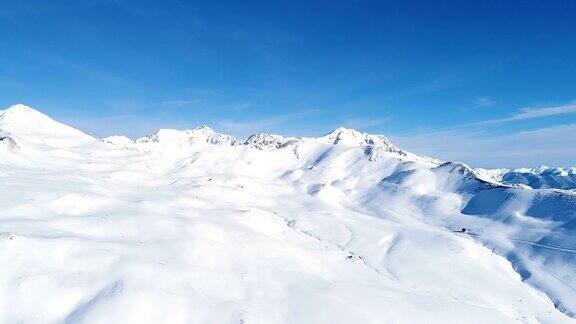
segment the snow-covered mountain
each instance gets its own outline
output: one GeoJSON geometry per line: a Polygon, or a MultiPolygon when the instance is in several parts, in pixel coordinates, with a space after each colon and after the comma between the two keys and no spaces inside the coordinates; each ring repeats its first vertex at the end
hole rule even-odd
{"type": "Polygon", "coordinates": [[[576,189],[576,167],[568,168],[551,168],[543,166],[531,169],[520,169],[512,170],[502,175],[501,181],[504,183],[525,185],[535,189],[546,188],[566,189],[564,190],[576,189]]]}
{"type": "Polygon", "coordinates": [[[475,170],[482,178],[488,180],[510,185],[524,186],[535,189],[555,189],[572,190],[576,189],[576,167],[566,168],[562,168],[558,167],[552,168],[545,166],[540,166],[535,168],[521,168],[512,170],[506,169],[485,169],[479,168],[475,170]]]}
{"type": "Polygon", "coordinates": [[[81,145],[94,139],[90,136],[85,134],[69,126],[57,122],[38,111],[24,105],[19,104],[13,106],[6,110],[0,111],[0,129],[6,134],[14,134],[22,137],[34,144],[44,144],[52,147],[65,148],[76,145],[81,145]]]}
{"type": "Polygon", "coordinates": [[[567,184],[574,170],[526,172],[547,180],[533,181],[521,171],[473,169],[463,163],[442,161],[401,150],[385,137],[342,128],[318,138],[257,134],[243,140],[217,133],[205,126],[183,131],[164,129],[135,141],[120,135],[99,140],[55,121],[33,109],[19,105],[0,112],[0,264],[0,322],[76,322],[343,323],[511,323],[561,323],[576,322],[576,196],[567,184]]]}

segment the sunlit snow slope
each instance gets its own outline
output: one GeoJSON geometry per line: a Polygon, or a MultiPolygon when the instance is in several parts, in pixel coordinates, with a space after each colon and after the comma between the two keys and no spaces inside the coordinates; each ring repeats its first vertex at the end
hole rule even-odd
{"type": "Polygon", "coordinates": [[[445,162],[409,153],[394,146],[387,138],[341,128],[319,138],[292,138],[260,133],[243,140],[220,134],[205,126],[183,131],[166,129],[134,141],[121,135],[98,140],[53,120],[34,109],[19,104],[0,113],[0,323],[512,323],[576,323],[576,195],[569,191],[504,184],[487,170],[483,175],[461,163],[445,162]]]}

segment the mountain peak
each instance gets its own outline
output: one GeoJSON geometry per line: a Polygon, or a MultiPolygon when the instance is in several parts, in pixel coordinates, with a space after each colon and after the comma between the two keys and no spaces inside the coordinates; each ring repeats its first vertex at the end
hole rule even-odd
{"type": "Polygon", "coordinates": [[[171,145],[175,145],[186,146],[190,144],[199,143],[222,144],[236,145],[239,143],[237,139],[231,136],[217,133],[211,128],[205,125],[202,125],[195,128],[182,130],[170,129],[160,129],[154,133],[136,140],[136,143],[145,143],[156,142],[171,145]]]}
{"type": "Polygon", "coordinates": [[[337,144],[355,146],[362,146],[366,145],[377,146],[385,146],[391,148],[396,148],[387,137],[383,135],[373,135],[369,134],[353,129],[343,127],[339,127],[322,137],[327,141],[332,144],[337,144]]]}
{"type": "Polygon", "coordinates": [[[24,104],[18,103],[19,104],[15,104],[7,108],[6,111],[38,111],[31,107],[24,104]]]}
{"type": "Polygon", "coordinates": [[[539,165],[541,166],[538,166],[532,169],[533,172],[536,173],[542,173],[550,169],[548,166],[544,165],[539,165]]]}
{"type": "Polygon", "coordinates": [[[29,106],[24,104],[19,103],[11,106],[6,109],[5,110],[5,111],[20,112],[33,112],[40,113],[39,111],[29,106]]]}
{"type": "Polygon", "coordinates": [[[23,104],[16,104],[4,110],[0,111],[0,129],[14,135],[23,137],[30,142],[41,143],[59,147],[66,147],[92,140],[92,137],[74,128],[58,122],[39,111],[33,108],[23,104]]]}
{"type": "Polygon", "coordinates": [[[359,138],[363,137],[364,133],[354,129],[351,129],[343,127],[338,127],[325,135],[324,137],[326,138],[333,139],[337,141],[349,139],[354,138],[359,138]]]}
{"type": "Polygon", "coordinates": [[[289,142],[297,139],[292,137],[287,137],[279,135],[263,133],[251,134],[244,142],[243,145],[250,145],[257,148],[262,150],[266,148],[271,149],[276,149],[285,146],[289,142]]]}
{"type": "Polygon", "coordinates": [[[202,125],[198,126],[191,130],[198,130],[210,132],[214,132],[214,130],[210,127],[206,125],[202,125]]]}
{"type": "Polygon", "coordinates": [[[0,111],[0,118],[5,122],[27,122],[27,123],[43,121],[46,122],[55,122],[50,117],[31,107],[23,104],[16,104],[11,106],[4,110],[0,111]]]}

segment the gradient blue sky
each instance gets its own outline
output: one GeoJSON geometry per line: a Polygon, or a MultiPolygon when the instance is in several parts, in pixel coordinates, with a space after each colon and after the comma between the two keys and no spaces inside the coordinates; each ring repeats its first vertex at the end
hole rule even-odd
{"type": "Polygon", "coordinates": [[[441,158],[460,160],[476,166],[531,166],[539,164],[563,166],[576,165],[576,37],[576,1],[185,1],[181,0],[147,1],[124,0],[0,1],[0,107],[22,102],[91,134],[101,136],[121,133],[136,137],[160,128],[189,128],[205,123],[218,131],[242,137],[255,132],[271,132],[289,135],[317,136],[340,125],[390,136],[400,147],[441,158]]]}

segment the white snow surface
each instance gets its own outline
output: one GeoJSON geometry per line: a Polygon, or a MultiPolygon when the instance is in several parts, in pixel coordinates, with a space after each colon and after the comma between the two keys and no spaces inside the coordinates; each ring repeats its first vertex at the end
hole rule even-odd
{"type": "Polygon", "coordinates": [[[99,140],[60,123],[31,108],[19,104],[0,113],[0,323],[515,323],[575,323],[576,303],[576,194],[566,189],[541,189],[504,183],[499,172],[473,169],[459,162],[445,162],[407,152],[395,147],[387,138],[342,128],[320,138],[299,138],[259,133],[245,140],[217,133],[205,126],[183,131],[166,129],[137,140],[116,136],[99,140]]]}

